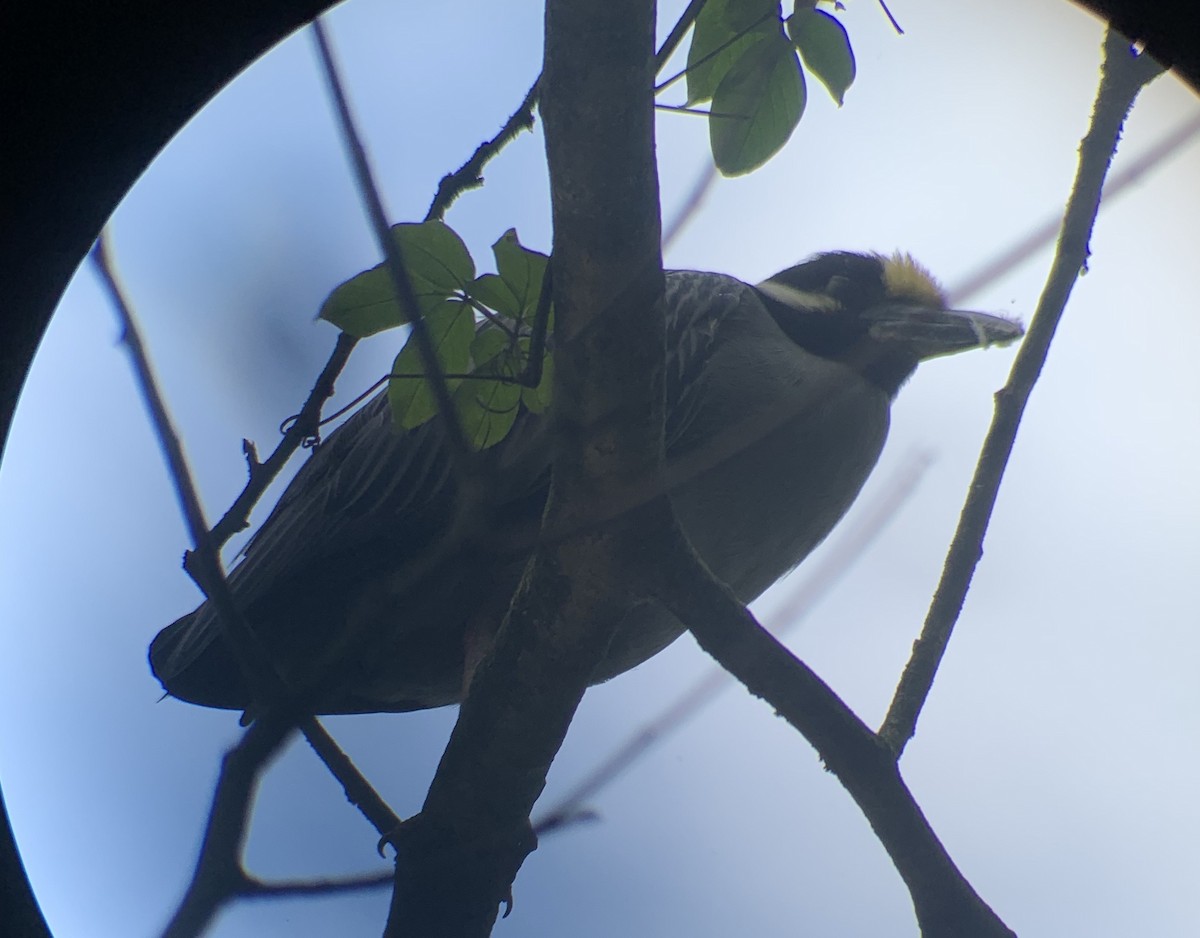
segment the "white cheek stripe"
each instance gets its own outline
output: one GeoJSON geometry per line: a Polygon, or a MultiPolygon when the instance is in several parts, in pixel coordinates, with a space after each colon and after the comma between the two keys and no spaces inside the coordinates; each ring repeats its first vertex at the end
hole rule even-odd
{"type": "Polygon", "coordinates": [[[812,309],[833,312],[840,308],[840,304],[831,297],[825,294],[802,290],[771,280],[766,280],[757,285],[757,289],[774,299],[790,307],[800,309],[812,309]]]}

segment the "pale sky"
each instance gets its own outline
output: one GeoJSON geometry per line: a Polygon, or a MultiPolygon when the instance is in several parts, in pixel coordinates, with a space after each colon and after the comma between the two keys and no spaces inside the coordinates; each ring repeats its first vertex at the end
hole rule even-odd
{"type": "MultiPolygon", "coordinates": [[[[1029,936],[1197,935],[1200,822],[1193,781],[1200,766],[1200,632],[1194,597],[1200,523],[1196,299],[1200,146],[1194,142],[1102,210],[1089,273],[1078,285],[1023,425],[963,617],[902,770],[959,867],[1012,929],[1029,936]]],[[[69,287],[26,388],[0,475],[0,604],[6,653],[0,664],[0,777],[26,865],[58,938],[151,935],[164,924],[189,878],[221,753],[238,736],[237,715],[163,700],[144,660],[150,638],[199,599],[178,564],[187,538],[106,304],[86,267],[69,287]]],[[[765,169],[718,184],[666,262],[758,280],[821,249],[909,250],[951,286],[1063,206],[1096,86],[1101,27],[1072,4],[892,1],[906,35],[896,36],[874,3],[858,2],[841,14],[858,54],[859,77],[841,110],[810,80],[808,111],[791,142],[765,169]]],[[[242,436],[270,448],[279,422],[297,409],[335,336],[312,316],[335,284],[376,262],[307,37],[299,33],[254,65],[175,138],[114,215],[115,251],[212,516],[221,513],[243,484],[242,436]]],[[[915,936],[908,894],[856,808],[801,737],[735,686],[593,801],[601,820],[544,839],[515,882],[516,908],[495,935],[915,936]]],[[[912,501],[788,642],[869,724],[878,725],[924,614],[1012,350],[990,350],[923,365],[894,406],[891,439],[859,509],[918,451],[936,456],[912,501]]],[[[461,163],[516,107],[540,67],[539,3],[414,5],[352,0],[329,18],[393,220],[420,219],[441,176],[461,163]]],[[[306,748],[295,745],[265,779],[249,844],[249,867],[261,876],[319,876],[379,869],[374,836],[306,748]]],[[[710,668],[707,658],[687,636],[649,663],[589,693],[551,775],[546,804],[710,668]]],[[[548,249],[550,213],[540,134],[517,140],[447,216],[483,266],[495,238],[513,226],[527,245],[548,249]]],[[[455,715],[452,708],[431,713],[330,719],[328,725],[401,816],[417,810],[455,715]]],[[[212,931],[218,937],[379,935],[388,900],[374,896],[235,905],[212,931]]],[[[706,129],[699,118],[661,114],[658,140],[664,214],[670,215],[705,164],[706,129]]],[[[1128,125],[1116,169],[1199,111],[1193,94],[1168,75],[1145,92],[1128,125]]],[[[1050,258],[1050,248],[964,304],[1029,320],[1050,258]]],[[[346,400],[387,368],[400,338],[386,333],[360,352],[339,387],[346,400]]],[[[804,575],[804,567],[756,605],[765,622],[804,575]]]]}

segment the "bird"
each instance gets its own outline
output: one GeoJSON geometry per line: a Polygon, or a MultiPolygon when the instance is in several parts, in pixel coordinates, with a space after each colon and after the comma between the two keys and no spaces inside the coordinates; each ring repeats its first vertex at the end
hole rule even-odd
{"type": "MultiPolygon", "coordinates": [[[[826,537],[854,500],[880,456],[888,432],[891,403],[920,363],[931,358],[1016,341],[1024,328],[1011,318],[948,308],[946,294],[931,273],[910,256],[843,251],[818,254],[755,285],[716,272],[666,271],[665,468],[669,496],[683,530],[712,573],[748,604],[799,563],[826,537]]],[[[461,496],[443,426],[438,417],[412,430],[398,429],[382,392],[331,433],[299,470],[229,575],[230,589],[251,628],[287,686],[307,688],[304,705],[313,714],[403,712],[460,703],[474,668],[500,625],[533,546],[513,534],[536,529],[547,497],[555,448],[552,418],[522,408],[508,436],[480,454],[490,492],[483,536],[456,536],[456,500],[461,496]]],[[[211,601],[164,628],[149,646],[150,666],[168,696],[207,707],[248,711],[255,696],[225,639],[211,601]]],[[[592,676],[593,685],[628,670],[667,647],[685,627],[658,605],[631,605],[592,676]]]]}

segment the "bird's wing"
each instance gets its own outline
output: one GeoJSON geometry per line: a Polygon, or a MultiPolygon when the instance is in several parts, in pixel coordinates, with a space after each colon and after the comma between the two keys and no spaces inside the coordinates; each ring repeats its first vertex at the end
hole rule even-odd
{"type": "MultiPolygon", "coordinates": [[[[235,589],[249,598],[307,568],[345,554],[357,554],[382,542],[402,541],[416,554],[433,540],[447,519],[455,488],[440,422],[435,419],[410,432],[395,428],[385,394],[380,393],[329,436],[297,474],[262,527],[245,549],[246,558],[235,572],[235,589]],[[385,518],[394,533],[381,539],[380,529],[385,518]]],[[[720,324],[731,315],[744,314],[747,303],[758,304],[753,289],[731,277],[683,271],[669,273],[666,283],[668,452],[686,444],[703,382],[699,380],[714,348],[720,324]]],[[[545,419],[522,408],[510,435],[485,453],[491,484],[501,489],[500,503],[523,502],[547,484],[552,453],[545,419]]]]}
{"type": "MultiPolygon", "coordinates": [[[[287,593],[337,589],[373,566],[395,569],[427,549],[451,521],[456,488],[440,423],[437,418],[409,432],[394,426],[386,393],[380,393],[326,438],[295,476],[229,576],[231,587],[243,610],[285,601],[287,593]]],[[[747,315],[748,303],[762,309],[751,287],[730,277],[686,271],[668,273],[665,296],[668,346],[666,373],[668,454],[687,450],[702,440],[705,428],[696,418],[706,404],[704,369],[715,347],[721,323],[730,316],[747,315]]],[[[490,482],[499,492],[499,509],[509,520],[536,523],[548,484],[553,449],[547,420],[522,408],[511,434],[486,452],[490,482]]],[[[163,677],[182,671],[218,634],[214,611],[206,603],[171,629],[171,638],[153,651],[156,671],[163,677]]]]}
{"type": "MultiPolygon", "coordinates": [[[[774,328],[756,290],[748,284],[728,276],[690,271],[673,271],[668,274],[666,295],[667,307],[667,352],[665,382],[666,404],[665,448],[669,461],[683,457],[697,448],[708,446],[716,418],[725,411],[725,402],[714,399],[715,394],[726,394],[731,388],[722,388],[707,379],[714,356],[727,344],[728,332],[721,334],[735,320],[743,328],[750,320],[765,328],[774,328]]],[[[737,375],[725,375],[732,380],[737,375]]]]}

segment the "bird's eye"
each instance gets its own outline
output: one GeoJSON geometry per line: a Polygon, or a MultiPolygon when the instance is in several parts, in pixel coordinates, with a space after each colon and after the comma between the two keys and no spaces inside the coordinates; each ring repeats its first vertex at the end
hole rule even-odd
{"type": "Polygon", "coordinates": [[[849,278],[842,275],[834,275],[828,282],[825,291],[829,296],[840,299],[850,284],[849,278]]]}

